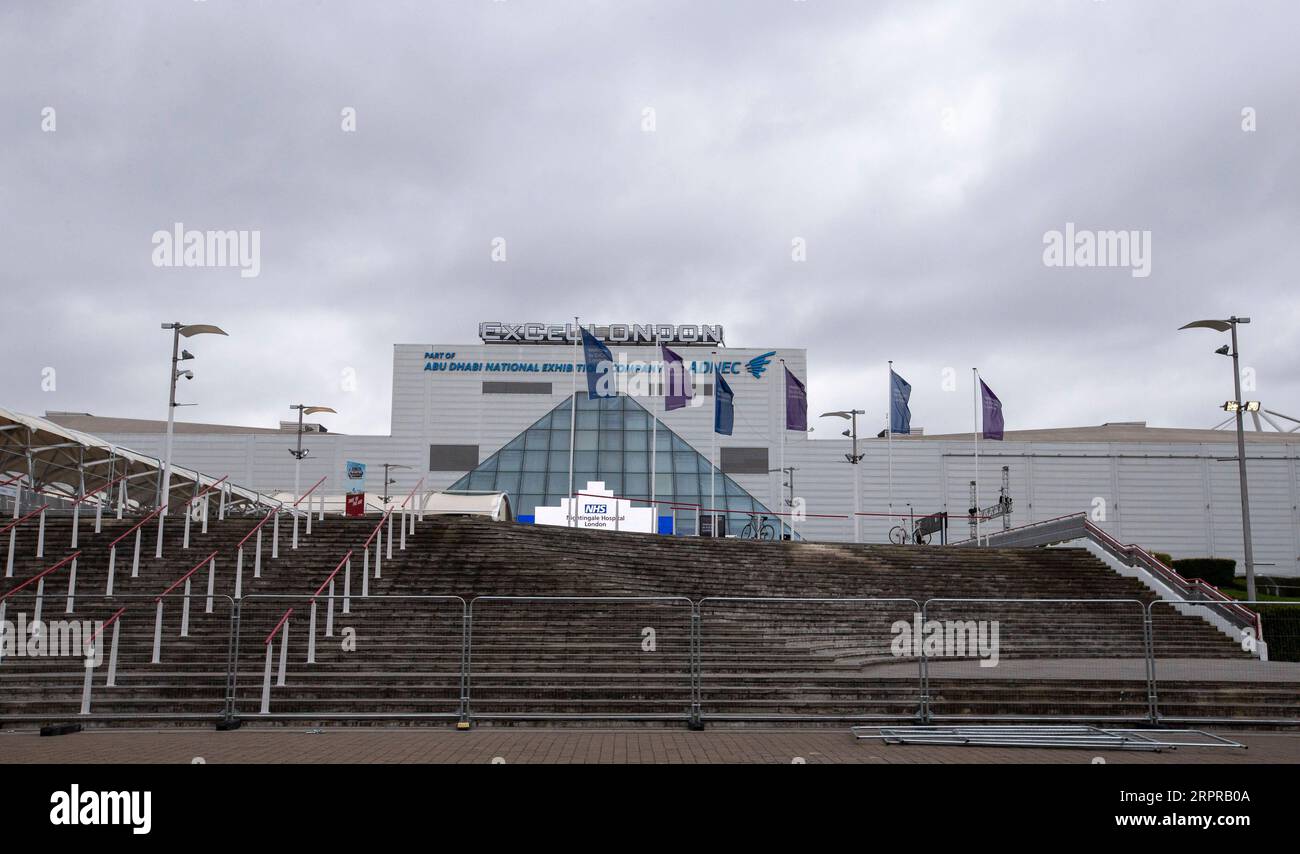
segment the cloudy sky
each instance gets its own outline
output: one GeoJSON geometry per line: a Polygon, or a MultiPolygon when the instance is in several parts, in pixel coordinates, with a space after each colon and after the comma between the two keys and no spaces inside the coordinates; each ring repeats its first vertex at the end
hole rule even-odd
{"type": "Polygon", "coordinates": [[[387,433],[393,343],[473,344],[479,320],[722,322],[731,345],[808,348],[811,407],[886,409],[885,359],[912,382],[914,423],[936,433],[970,429],[972,365],[1004,399],[1009,430],[1139,419],[1165,426],[1212,426],[1232,381],[1217,332],[1175,332],[1187,320],[1244,313],[1243,352],[1266,406],[1300,417],[1298,357],[1300,230],[1300,8],[1294,3],[1109,0],[956,3],[759,0],[672,2],[256,2],[173,0],[127,3],[9,1],[0,8],[0,250],[2,405],[22,411],[73,410],[128,417],[165,417],[169,320],[220,323],[231,338],[198,338],[183,419],[272,426],[295,400],[336,406],[335,430],[387,433]],[[151,235],[176,224],[260,232],[260,275],[243,278],[236,268],[157,268],[151,235]],[[1150,275],[1132,276],[1132,266],[1046,267],[1043,235],[1069,223],[1081,230],[1150,232],[1150,275]],[[492,260],[493,239],[505,238],[506,261],[492,260]],[[944,390],[944,368],[956,371],[956,389],[944,390]]]}

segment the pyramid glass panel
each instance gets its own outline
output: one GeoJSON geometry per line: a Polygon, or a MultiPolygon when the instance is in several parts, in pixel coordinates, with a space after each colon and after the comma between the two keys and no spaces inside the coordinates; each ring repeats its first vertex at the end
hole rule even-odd
{"type": "MultiPolygon", "coordinates": [[[[573,465],[574,488],[582,489],[588,481],[601,480],[617,495],[634,500],[635,507],[649,505],[652,464],[657,472],[653,487],[660,517],[660,530],[686,535],[697,534],[701,503],[715,502],[719,513],[726,513],[725,530],[738,536],[755,515],[766,516],[766,524],[779,530],[781,526],[772,512],[670,429],[661,419],[658,424],[653,463],[651,452],[652,417],[635,399],[625,396],[591,400],[582,392],[577,397],[577,425],[573,465]]],[[[449,490],[506,491],[519,521],[531,521],[537,506],[558,506],[568,496],[570,448],[570,400],[565,400],[457,481],[449,490]]]]}

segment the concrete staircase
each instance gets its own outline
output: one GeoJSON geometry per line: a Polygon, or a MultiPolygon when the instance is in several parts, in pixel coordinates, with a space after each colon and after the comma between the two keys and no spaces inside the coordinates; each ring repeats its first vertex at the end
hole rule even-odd
{"type": "MultiPolygon", "coordinates": [[[[85,670],[80,659],[6,657],[0,664],[0,723],[18,724],[81,719],[109,722],[146,719],[214,721],[224,712],[230,658],[235,648],[234,710],[245,721],[458,720],[468,670],[468,717],[480,723],[585,720],[649,723],[689,720],[696,696],[703,722],[824,721],[915,718],[924,697],[934,716],[1141,719],[1149,712],[1143,609],[1152,596],[1142,584],[1112,572],[1084,550],[862,546],[676,538],[542,528],[468,518],[428,518],[398,547],[361,598],[362,544],[378,520],[330,517],[291,551],[288,523],[281,525],[279,558],[270,559],[271,526],[264,527],[262,578],[253,578],[252,542],[246,552],[238,626],[231,619],[235,546],[259,519],[213,521],[206,536],[192,529],[190,549],[181,550],[181,523],[168,522],[164,560],[153,559],[155,523],[146,525],[139,576],[130,578],[131,538],[119,547],[114,598],[103,597],[108,543],[133,523],[108,519],[99,535],[83,519],[74,614],[64,615],[65,569],[45,579],[44,618],[103,621],[123,607],[115,687],[104,686],[107,662],[95,669],[90,716],[80,716],[85,670]],[[928,620],[998,622],[998,667],[981,668],[976,655],[931,660],[924,684],[914,654],[894,655],[898,623],[913,623],[920,604],[933,599],[1012,599],[1020,601],[930,602],[928,620]],[[180,637],[181,589],[165,599],[160,663],[152,663],[156,596],[212,551],[218,551],[213,614],[205,613],[206,567],[194,575],[188,637],[180,637]],[[328,601],[317,599],[315,663],[307,664],[307,600],[351,548],[351,614],[342,614],[343,572],[335,578],[332,636],[326,636],[328,601]],[[284,687],[277,684],[283,628],[273,638],[270,716],[261,716],[268,636],[290,606],[284,687]],[[622,597],[597,601],[476,599],[466,628],[463,603],[478,597],[622,597]],[[692,673],[692,599],[698,606],[699,670],[692,673]]],[[[1254,679],[1259,663],[1210,623],[1163,608],[1153,613],[1154,654],[1171,678],[1160,682],[1162,715],[1269,720],[1300,718],[1300,681],[1279,670],[1254,679]],[[1196,678],[1205,663],[1214,663],[1215,678],[1196,678]]],[[[34,559],[35,531],[29,524],[19,533],[15,578],[0,581],[0,595],[69,553],[70,519],[49,519],[44,560],[34,559]]],[[[34,589],[10,597],[7,618],[32,610],[34,589]]]]}

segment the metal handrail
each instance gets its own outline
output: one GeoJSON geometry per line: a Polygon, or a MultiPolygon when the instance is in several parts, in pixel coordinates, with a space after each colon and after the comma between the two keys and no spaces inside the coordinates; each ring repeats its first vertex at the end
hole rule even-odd
{"type": "Polygon", "coordinates": [[[91,635],[87,641],[87,645],[91,644],[99,635],[102,631],[117,621],[128,608],[128,606],[123,606],[99,626],[91,635]]]}
{"type": "Polygon", "coordinates": [[[41,513],[48,509],[50,505],[46,504],[29,512],[29,513],[18,519],[13,520],[0,529],[0,534],[3,534],[20,525],[24,522],[41,513]]]}
{"type": "Polygon", "coordinates": [[[289,607],[265,639],[264,645],[268,645],[273,641],[274,637],[287,622],[294,610],[294,607],[289,607]]]}
{"type": "Polygon", "coordinates": [[[404,510],[410,500],[423,484],[426,478],[422,477],[421,478],[408,494],[399,507],[404,510]]]}
{"type": "MultiPolygon", "coordinates": [[[[1078,517],[1086,517],[1086,512],[1079,511],[1073,513],[1012,527],[1001,531],[990,532],[981,535],[980,539],[985,539],[1052,523],[1078,517]]],[[[975,541],[974,537],[949,543],[949,545],[958,545],[975,541]]],[[[949,516],[950,520],[955,517],[949,516]]]]}
{"type": "Polygon", "coordinates": [[[382,517],[371,533],[362,544],[362,548],[366,548],[380,531],[383,525],[388,519],[392,512],[392,508],[388,508],[382,517]]]}
{"type": "Polygon", "coordinates": [[[136,524],[109,543],[109,549],[113,548],[125,538],[139,529],[148,521],[161,513],[169,505],[163,504],[161,505],[139,520],[136,524]]]}
{"type": "Polygon", "coordinates": [[[314,603],[316,599],[328,586],[340,571],[352,557],[353,551],[349,550],[340,561],[334,569],[311,596],[309,603],[314,603]]]}
{"type": "Polygon", "coordinates": [[[80,496],[74,498],[72,503],[78,504],[84,501],[91,496],[103,491],[124,480],[130,475],[124,474],[111,481],[102,485],[96,489],[85,492],[80,496]]]}
{"type": "Polygon", "coordinates": [[[245,535],[236,545],[235,549],[242,548],[249,539],[255,534],[271,519],[273,515],[280,511],[281,507],[275,507],[268,511],[264,518],[245,535]]]}
{"type": "Polygon", "coordinates": [[[177,580],[160,594],[156,597],[155,602],[159,602],[188,579],[201,568],[217,557],[219,550],[214,550],[210,554],[177,580]]]}
{"type": "Polygon", "coordinates": [[[296,509],[303,499],[307,498],[309,496],[327,479],[328,475],[324,475],[315,484],[295,500],[291,506],[296,509]]]}
{"type": "Polygon", "coordinates": [[[65,557],[50,567],[29,578],[0,596],[0,602],[2,602],[14,594],[22,590],[31,584],[54,572],[66,564],[76,559],[80,556],[81,552],[77,551],[65,557]]]}

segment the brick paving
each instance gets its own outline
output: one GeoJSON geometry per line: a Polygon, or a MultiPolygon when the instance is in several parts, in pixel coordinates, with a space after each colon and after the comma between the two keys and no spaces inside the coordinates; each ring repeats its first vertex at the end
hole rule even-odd
{"type": "Polygon", "coordinates": [[[712,729],[697,733],[679,729],[480,728],[469,732],[429,728],[334,727],[321,730],[248,728],[232,732],[182,728],[144,730],[100,729],[65,736],[41,738],[33,731],[0,732],[0,764],[37,763],[331,763],[398,763],[615,764],[638,763],[699,764],[713,763],[910,764],[1090,763],[1099,755],[1108,763],[1300,763],[1300,732],[1222,733],[1248,745],[1249,749],[1181,748],[1160,753],[1030,748],[1002,748],[887,745],[854,739],[846,729],[712,729]]]}

